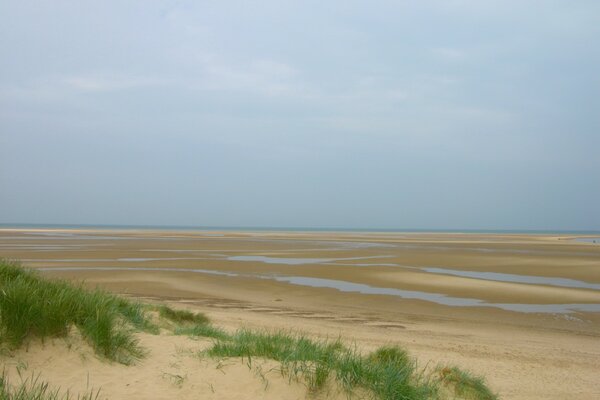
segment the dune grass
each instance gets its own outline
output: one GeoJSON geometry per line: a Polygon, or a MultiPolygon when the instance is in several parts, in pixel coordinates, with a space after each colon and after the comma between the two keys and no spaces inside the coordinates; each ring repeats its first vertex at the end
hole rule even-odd
{"type": "Polygon", "coordinates": [[[174,329],[173,332],[176,335],[184,335],[194,337],[202,337],[218,339],[228,339],[229,335],[223,330],[219,328],[207,323],[208,324],[198,324],[187,326],[179,326],[174,329]]]}
{"type": "Polygon", "coordinates": [[[357,389],[362,389],[372,393],[376,398],[387,399],[429,399],[435,396],[436,390],[435,385],[417,374],[416,364],[402,349],[395,347],[384,347],[367,356],[363,356],[359,353],[342,345],[340,341],[315,341],[301,335],[296,335],[285,332],[269,333],[259,333],[247,330],[240,330],[228,339],[217,341],[205,354],[215,357],[241,357],[251,361],[253,357],[271,359],[281,362],[283,373],[291,377],[304,379],[312,392],[320,391],[330,379],[334,379],[350,393],[357,389]]]}
{"type": "Polygon", "coordinates": [[[486,385],[483,377],[477,376],[462,370],[455,366],[449,367],[438,367],[437,371],[439,375],[439,381],[445,386],[452,390],[456,396],[464,399],[483,400],[495,400],[498,398],[486,385]]]}
{"type": "MultiPolygon", "coordinates": [[[[21,377],[19,384],[12,384],[9,380],[4,370],[0,377],[0,400],[70,400],[74,398],[69,392],[62,394],[59,388],[51,388],[48,383],[40,380],[39,376],[33,375],[25,378],[21,377]]],[[[89,392],[82,395],[78,395],[75,399],[80,400],[97,400],[100,394],[100,390],[95,390],[91,389],[89,392]]]]}
{"type": "MultiPolygon", "coordinates": [[[[496,396],[487,387],[483,379],[454,367],[440,367],[430,374],[418,370],[416,363],[402,348],[390,346],[380,348],[366,356],[343,345],[340,340],[313,340],[304,335],[287,332],[260,332],[242,329],[232,335],[212,325],[204,314],[174,309],[165,305],[159,306],[142,305],[101,290],[89,290],[66,281],[43,279],[34,271],[23,268],[17,263],[0,260],[0,343],[17,349],[29,338],[65,337],[74,326],[101,356],[129,365],[145,355],[133,333],[142,331],[159,334],[159,327],[152,320],[149,310],[158,315],[160,325],[175,334],[216,339],[213,345],[202,354],[222,358],[241,358],[251,365],[254,358],[278,360],[283,375],[306,382],[311,392],[315,393],[325,388],[329,382],[335,382],[349,393],[369,393],[370,397],[389,400],[454,398],[478,400],[497,400],[496,396]]],[[[4,373],[0,378],[0,400],[9,399],[27,400],[31,399],[48,400],[69,399],[32,376],[16,385],[9,385],[4,373]]],[[[80,399],[92,399],[98,396],[91,392],[80,399]]]]}
{"type": "Polygon", "coordinates": [[[194,313],[190,311],[186,310],[177,310],[165,305],[161,305],[158,309],[160,317],[171,321],[178,324],[192,324],[196,325],[207,324],[209,323],[209,319],[204,314],[198,313],[194,313]]]}
{"type": "Polygon", "coordinates": [[[225,331],[210,324],[210,320],[203,313],[196,313],[186,310],[182,310],[174,309],[166,305],[162,305],[158,307],[159,316],[163,319],[171,322],[170,328],[175,335],[184,335],[194,337],[204,337],[220,339],[226,339],[230,336],[225,331]]]}
{"type": "Polygon", "coordinates": [[[281,372],[288,377],[305,381],[311,392],[315,393],[323,389],[328,382],[335,381],[350,394],[362,389],[361,396],[365,393],[370,397],[387,400],[454,399],[485,400],[496,400],[497,396],[487,387],[483,378],[475,376],[456,367],[438,368],[432,371],[419,370],[415,360],[410,357],[406,351],[396,346],[384,346],[369,354],[363,355],[356,350],[346,347],[338,340],[313,340],[303,335],[286,332],[259,332],[242,329],[233,334],[218,340],[204,354],[214,357],[229,358],[241,357],[251,366],[254,359],[271,359],[281,363],[281,372]]]}
{"type": "Polygon", "coordinates": [[[65,337],[73,326],[78,328],[81,334],[94,348],[97,353],[109,359],[128,364],[142,357],[144,353],[133,335],[133,330],[158,331],[145,315],[142,305],[100,290],[88,290],[65,281],[43,279],[34,271],[28,270],[13,262],[0,260],[0,341],[12,348],[17,348],[23,344],[26,339],[35,337],[43,339],[51,337],[65,337]]]}

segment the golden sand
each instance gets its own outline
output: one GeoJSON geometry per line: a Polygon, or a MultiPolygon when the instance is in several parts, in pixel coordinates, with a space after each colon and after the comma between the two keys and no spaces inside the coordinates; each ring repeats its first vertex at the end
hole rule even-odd
{"type": "MultiPolygon", "coordinates": [[[[423,364],[451,363],[485,376],[491,387],[505,399],[600,399],[600,312],[518,312],[502,309],[502,304],[524,305],[600,304],[600,291],[592,286],[600,283],[600,245],[574,242],[570,236],[541,235],[408,233],[213,232],[50,230],[0,230],[0,256],[23,260],[23,265],[44,269],[45,276],[84,280],[89,287],[99,285],[111,291],[155,301],[163,301],[205,312],[218,325],[233,330],[241,327],[301,330],[320,337],[341,337],[367,351],[384,344],[401,344],[423,364]],[[479,301],[484,306],[472,307],[450,306],[436,302],[388,295],[345,292],[329,287],[314,287],[288,283],[289,277],[337,281],[377,288],[393,289],[479,301]],[[537,284],[479,279],[426,272],[427,267],[457,270],[556,278],[556,284],[537,284]],[[92,268],[125,268],[121,270],[96,270],[92,268]]],[[[52,383],[64,388],[85,389],[87,372],[93,387],[102,387],[102,393],[110,398],[191,398],[199,394],[216,398],[301,398],[306,395],[303,385],[289,386],[286,379],[271,377],[272,387],[265,392],[255,374],[244,365],[228,367],[226,380],[220,380],[222,373],[209,362],[182,356],[186,350],[205,343],[167,336],[140,335],[152,354],[137,367],[109,365],[65,348],[63,343],[32,346],[29,352],[2,361],[15,364],[20,356],[31,370],[38,370],[52,383]],[[239,380],[240,385],[233,387],[226,382],[239,380]],[[198,367],[210,372],[198,374],[198,367]]]]}

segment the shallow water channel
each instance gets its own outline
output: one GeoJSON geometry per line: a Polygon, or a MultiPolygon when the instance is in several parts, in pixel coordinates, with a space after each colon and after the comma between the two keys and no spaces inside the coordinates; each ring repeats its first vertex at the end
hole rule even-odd
{"type": "Polygon", "coordinates": [[[562,314],[576,311],[593,312],[600,312],[600,304],[593,303],[585,304],[554,304],[490,303],[480,299],[455,297],[437,293],[404,290],[395,288],[377,287],[353,282],[309,277],[253,274],[244,274],[232,272],[202,269],[169,268],[97,267],[45,267],[38,270],[43,271],[127,271],[196,273],[232,277],[239,277],[274,280],[274,281],[303,286],[334,289],[343,292],[350,292],[371,295],[381,295],[394,296],[406,299],[411,299],[427,301],[448,306],[475,307],[491,307],[511,311],[527,313],[553,313],[562,314]]]}

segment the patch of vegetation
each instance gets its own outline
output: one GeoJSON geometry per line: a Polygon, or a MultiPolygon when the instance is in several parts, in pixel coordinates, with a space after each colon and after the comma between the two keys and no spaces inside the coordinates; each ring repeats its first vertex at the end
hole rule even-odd
{"type": "Polygon", "coordinates": [[[144,353],[133,335],[134,329],[157,332],[157,328],[146,318],[143,306],[101,290],[87,290],[66,281],[42,279],[36,272],[22,267],[18,263],[0,260],[0,342],[7,344],[12,348],[19,348],[27,338],[37,337],[43,339],[50,337],[65,337],[73,325],[77,327],[85,339],[89,341],[97,353],[109,359],[128,364],[142,357],[144,353]]]}
{"type": "Polygon", "coordinates": [[[445,386],[451,389],[458,396],[465,399],[482,400],[497,400],[497,396],[487,387],[483,378],[478,376],[475,376],[470,373],[453,366],[454,367],[439,367],[437,371],[439,375],[439,381],[445,386]]]}
{"type": "Polygon", "coordinates": [[[439,399],[448,397],[449,392],[440,390],[441,384],[453,392],[450,398],[477,400],[497,400],[497,396],[492,393],[482,378],[474,376],[455,367],[438,369],[428,374],[418,370],[416,363],[403,349],[395,346],[384,346],[365,356],[355,350],[347,348],[339,341],[311,340],[305,336],[283,332],[270,333],[266,332],[257,332],[243,329],[230,336],[219,340],[204,353],[210,356],[226,358],[241,357],[251,366],[253,358],[271,359],[280,362],[282,374],[297,379],[303,378],[311,391],[316,392],[324,388],[327,383],[334,380],[350,394],[359,389],[375,398],[389,400],[400,400],[439,399]]]}
{"type": "MultiPolygon", "coordinates": [[[[223,358],[241,358],[251,366],[254,358],[269,359],[281,362],[281,373],[291,379],[304,380],[312,392],[318,392],[327,386],[328,382],[335,382],[349,393],[368,393],[374,398],[412,400],[445,398],[449,395],[455,398],[477,400],[496,400],[497,396],[490,391],[483,379],[454,367],[441,367],[428,374],[417,370],[416,362],[401,348],[392,346],[382,347],[366,356],[343,345],[340,340],[313,340],[303,335],[286,332],[267,333],[242,329],[231,335],[211,324],[205,315],[163,306],[155,307],[136,303],[100,290],[88,290],[63,280],[44,280],[35,272],[12,262],[0,260],[0,342],[16,349],[29,338],[65,337],[74,326],[101,356],[127,364],[141,358],[144,354],[133,334],[141,330],[156,334],[160,332],[149,316],[149,310],[156,312],[162,324],[175,334],[216,339],[212,347],[203,353],[209,356],[223,358]]],[[[69,399],[33,376],[16,385],[9,385],[5,373],[0,378],[0,400],[50,400],[69,399]]],[[[98,393],[90,392],[79,399],[97,399],[98,393]]],[[[184,378],[174,374],[171,378],[176,384],[181,385],[184,378]]]]}
{"type": "Polygon", "coordinates": [[[198,313],[194,313],[190,311],[186,310],[176,310],[168,306],[163,305],[158,308],[160,317],[164,318],[178,324],[190,324],[201,325],[209,323],[209,319],[204,314],[198,313]]]}
{"type": "Polygon", "coordinates": [[[196,324],[198,325],[184,326],[180,326],[176,327],[173,331],[175,335],[183,335],[195,337],[205,337],[219,339],[226,339],[230,336],[223,330],[212,325],[208,324],[196,324]]]}
{"type": "MultiPolygon", "coordinates": [[[[19,383],[14,385],[10,383],[4,370],[0,378],[0,400],[69,400],[73,398],[68,392],[61,395],[59,389],[52,389],[47,382],[40,381],[39,376],[33,376],[23,379],[21,379],[19,383]]],[[[90,390],[90,392],[76,397],[77,400],[98,400],[101,391],[90,390]]]]}
{"type": "Polygon", "coordinates": [[[186,310],[177,310],[165,305],[158,307],[159,316],[164,319],[168,320],[172,323],[170,327],[175,335],[183,335],[195,337],[206,337],[220,339],[226,339],[230,336],[226,332],[210,324],[208,317],[201,313],[196,313],[186,310]]]}
{"type": "Polygon", "coordinates": [[[395,347],[384,347],[365,357],[354,351],[343,346],[340,341],[314,341],[304,336],[284,332],[270,333],[258,333],[247,330],[241,330],[227,340],[219,340],[205,353],[214,357],[241,357],[251,361],[252,357],[271,359],[281,362],[283,373],[293,377],[305,379],[311,391],[317,391],[323,388],[330,379],[335,379],[342,387],[351,392],[357,389],[366,389],[380,399],[429,399],[436,394],[435,386],[416,375],[416,363],[402,350],[395,347]]]}

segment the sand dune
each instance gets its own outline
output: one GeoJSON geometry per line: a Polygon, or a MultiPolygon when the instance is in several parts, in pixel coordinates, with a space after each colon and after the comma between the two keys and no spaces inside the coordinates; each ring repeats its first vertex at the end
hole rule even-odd
{"type": "MultiPolygon", "coordinates": [[[[486,376],[490,386],[506,399],[600,399],[599,369],[600,361],[600,312],[514,312],[491,307],[459,307],[387,295],[372,295],[292,284],[271,278],[285,276],[340,280],[357,284],[475,299],[485,302],[536,305],[581,303],[600,305],[600,291],[595,289],[497,281],[429,273],[419,268],[431,267],[567,279],[592,284],[600,284],[600,245],[572,242],[572,237],[556,235],[393,234],[268,232],[62,231],[0,230],[0,257],[28,259],[25,264],[35,268],[77,267],[81,270],[45,270],[44,275],[86,281],[87,286],[99,285],[113,291],[152,301],[168,301],[207,313],[217,324],[231,330],[241,327],[298,329],[320,337],[341,337],[367,351],[387,343],[403,345],[424,364],[452,363],[486,376]],[[94,270],[89,267],[120,267],[129,269],[108,271],[94,270]],[[186,272],[194,269],[211,270],[221,274],[186,272]],[[230,258],[234,255],[249,257],[244,261],[230,258]],[[265,262],[264,257],[276,258],[279,262],[265,262]],[[296,263],[285,263],[285,258],[296,259],[296,263]],[[297,259],[312,259],[299,265],[297,259]]],[[[269,390],[265,392],[260,379],[243,364],[230,366],[224,378],[211,362],[188,357],[176,349],[198,349],[206,344],[178,337],[141,335],[141,340],[151,351],[151,356],[137,367],[109,366],[89,355],[83,361],[78,353],[86,350],[67,350],[63,344],[32,346],[27,353],[18,353],[31,370],[40,371],[50,382],[79,391],[86,389],[86,374],[79,371],[93,371],[89,381],[110,398],[121,398],[137,392],[148,395],[190,398],[199,393],[204,397],[230,398],[265,398],[272,395],[277,398],[305,398],[305,387],[271,375],[269,390]],[[226,384],[229,375],[243,383],[237,389],[226,384]],[[188,375],[180,387],[172,383],[182,376],[188,375]],[[217,394],[203,381],[212,381],[217,394]],[[144,385],[147,376],[154,378],[144,385]]]]}
{"type": "MultiPolygon", "coordinates": [[[[38,342],[29,345],[27,351],[19,351],[14,357],[2,359],[11,381],[20,382],[19,373],[24,379],[36,377],[41,381],[49,382],[53,388],[58,388],[64,393],[68,392],[74,394],[99,393],[98,398],[143,400],[148,399],[190,399],[194,398],[211,399],[299,399],[307,397],[308,391],[305,385],[282,375],[279,364],[272,361],[256,360],[252,363],[239,359],[217,360],[198,356],[198,352],[211,344],[208,340],[194,340],[179,336],[139,334],[140,343],[150,352],[147,357],[134,366],[127,366],[98,359],[86,344],[76,339],[56,339],[43,344],[38,342]]],[[[318,398],[346,399],[345,395],[333,388],[320,394],[318,398]]]]}

